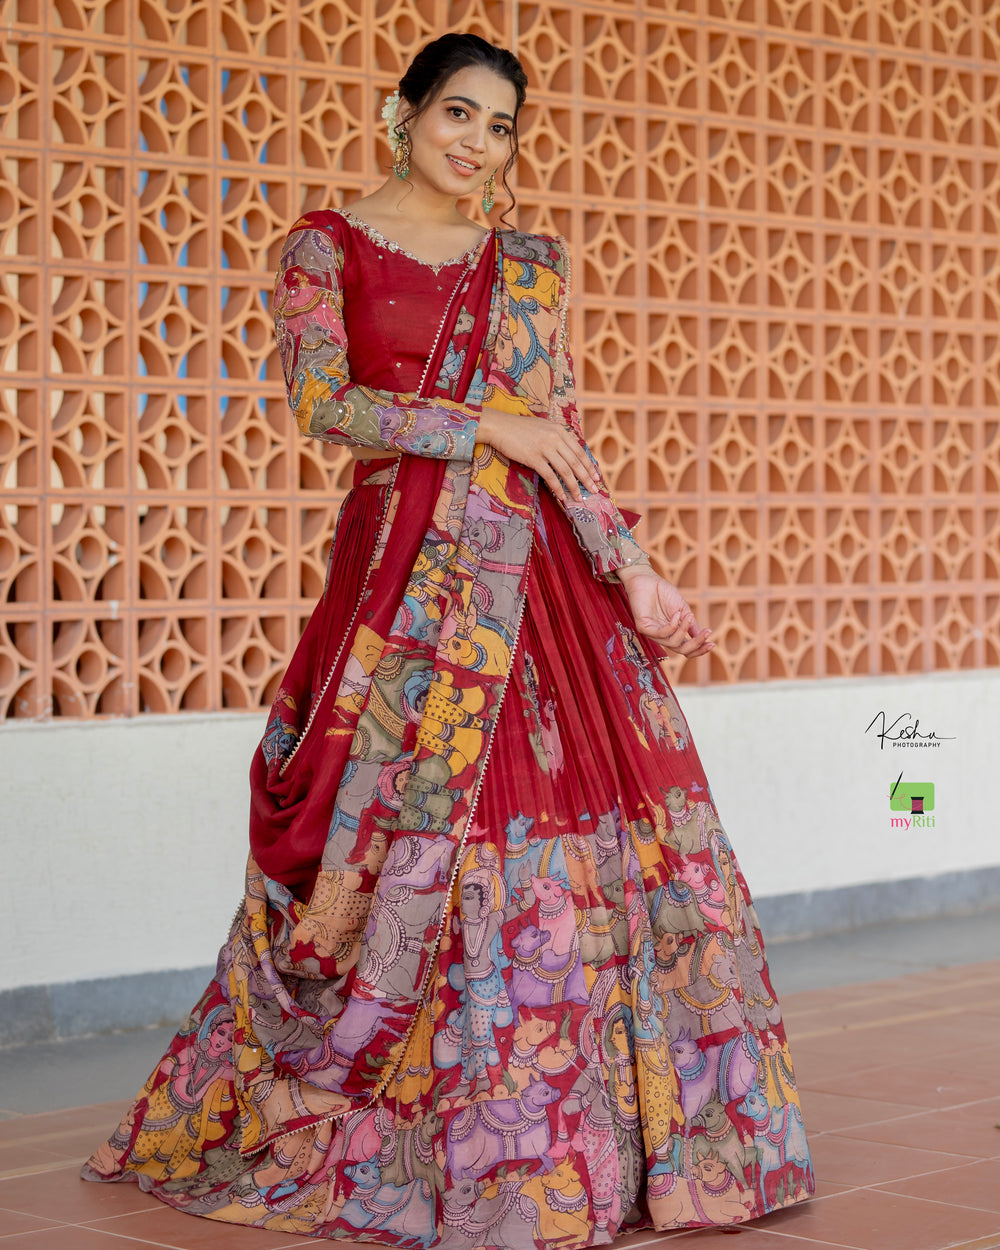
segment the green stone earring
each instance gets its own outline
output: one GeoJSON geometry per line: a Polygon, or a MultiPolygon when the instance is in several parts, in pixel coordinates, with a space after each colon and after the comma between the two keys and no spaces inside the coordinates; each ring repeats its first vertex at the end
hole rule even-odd
{"type": "Polygon", "coordinates": [[[409,133],[406,129],[401,127],[398,137],[398,141],[394,154],[393,170],[397,178],[404,180],[408,177],[409,169],[409,160],[412,146],[409,133]]]}

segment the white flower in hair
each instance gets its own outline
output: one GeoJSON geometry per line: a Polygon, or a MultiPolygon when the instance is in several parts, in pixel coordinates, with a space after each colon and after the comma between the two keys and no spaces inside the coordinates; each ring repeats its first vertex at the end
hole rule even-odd
{"type": "Polygon", "coordinates": [[[387,126],[389,143],[394,154],[401,140],[397,132],[397,124],[396,119],[398,106],[400,101],[400,95],[398,89],[386,97],[382,110],[381,115],[387,126]]]}

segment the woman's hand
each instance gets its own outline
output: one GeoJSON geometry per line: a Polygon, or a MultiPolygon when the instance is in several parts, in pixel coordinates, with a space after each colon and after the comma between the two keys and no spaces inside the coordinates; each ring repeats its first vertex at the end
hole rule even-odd
{"type": "Polygon", "coordinates": [[[510,460],[519,462],[538,472],[556,498],[565,504],[570,496],[577,501],[582,501],[581,482],[589,491],[598,491],[601,481],[595,467],[574,433],[567,427],[544,418],[511,413],[484,406],[479,422],[477,440],[492,446],[510,460]]]}
{"type": "Polygon", "coordinates": [[[689,658],[705,654],[714,647],[714,641],[710,641],[710,629],[699,629],[692,611],[681,593],[674,585],[645,566],[621,568],[617,573],[625,588],[638,631],[669,650],[689,658]]]}

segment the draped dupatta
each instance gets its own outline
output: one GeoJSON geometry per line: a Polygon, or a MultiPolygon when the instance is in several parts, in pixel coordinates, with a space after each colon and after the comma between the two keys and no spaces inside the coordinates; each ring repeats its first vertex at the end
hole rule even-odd
{"type": "MultiPolygon", "coordinates": [[[[406,455],[395,466],[381,521],[381,535],[356,604],[345,604],[329,584],[286,673],[252,769],[251,849],[246,894],[224,953],[236,1020],[236,1083],[241,1104],[243,1153],[257,1151],[277,1136],[367,1105],[384,1089],[401,1057],[431,974],[462,840],[470,822],[515,649],[527,578],[536,486],[534,475],[480,444],[471,462],[406,455]],[[281,881],[308,880],[319,862],[307,903],[281,881]],[[504,537],[484,558],[483,526],[504,537]]],[[[511,367],[496,360],[501,327],[510,316],[511,262],[495,235],[452,296],[426,376],[425,389],[460,403],[511,367]]],[[[512,408],[526,409],[510,387],[512,408]]]]}

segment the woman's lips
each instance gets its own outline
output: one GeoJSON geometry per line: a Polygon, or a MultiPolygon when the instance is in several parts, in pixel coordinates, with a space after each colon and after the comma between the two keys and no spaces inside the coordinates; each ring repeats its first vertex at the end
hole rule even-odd
{"type": "Polygon", "coordinates": [[[458,173],[466,177],[470,177],[479,172],[479,166],[472,166],[471,163],[461,163],[459,159],[448,155],[447,158],[453,169],[458,173]]]}

